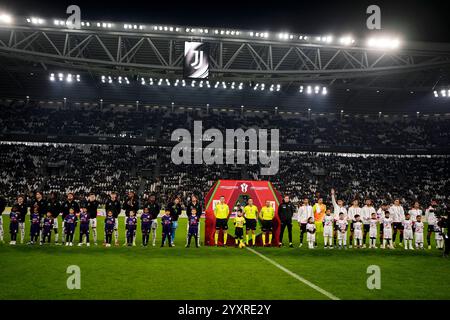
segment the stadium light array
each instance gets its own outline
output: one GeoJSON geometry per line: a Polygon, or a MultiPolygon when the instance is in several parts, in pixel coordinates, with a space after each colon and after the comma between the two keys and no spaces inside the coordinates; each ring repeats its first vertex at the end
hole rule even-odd
{"type": "Polygon", "coordinates": [[[241,31],[236,30],[222,29],[215,29],[214,32],[215,35],[236,36],[237,36],[241,35],[241,31]]]}
{"type": "Polygon", "coordinates": [[[398,38],[382,37],[372,37],[367,40],[367,46],[371,48],[382,49],[398,49],[400,46],[400,41],[398,38]]]}
{"type": "Polygon", "coordinates": [[[26,19],[27,22],[35,25],[41,25],[45,23],[45,20],[41,18],[37,17],[30,17],[26,19]]]}
{"type": "Polygon", "coordinates": [[[143,30],[145,29],[145,26],[144,25],[128,24],[124,24],[123,27],[124,29],[143,30]]]}
{"type": "MultiPolygon", "coordinates": [[[[175,33],[183,32],[189,34],[203,35],[204,34],[211,34],[223,37],[236,37],[240,36],[253,38],[279,40],[280,41],[299,41],[311,43],[316,43],[320,45],[332,45],[351,46],[357,43],[361,46],[366,46],[370,48],[386,50],[387,49],[393,50],[401,47],[401,42],[398,38],[387,36],[377,36],[367,39],[366,43],[355,40],[351,35],[343,35],[340,37],[335,37],[331,34],[325,35],[311,36],[300,34],[285,32],[281,32],[277,34],[272,34],[267,31],[262,32],[248,31],[245,32],[234,29],[223,29],[217,28],[213,29],[209,29],[205,27],[179,27],[167,25],[151,25],[127,23],[115,26],[112,22],[95,22],[81,21],[81,27],[96,27],[105,29],[120,28],[127,30],[139,31],[150,30],[157,32],[164,32],[175,33]]],[[[29,17],[25,20],[32,25],[42,25],[46,23],[44,19],[37,17],[29,17]]],[[[12,19],[11,15],[0,12],[0,23],[7,24],[11,23],[12,19]]],[[[57,19],[52,21],[55,26],[67,26],[67,21],[57,19]]]]}
{"type": "MultiPolygon", "coordinates": [[[[211,82],[208,80],[198,80],[192,79],[189,83],[184,79],[174,79],[172,80],[160,78],[155,81],[152,77],[148,79],[141,77],[136,80],[143,86],[147,85],[152,86],[156,84],[157,86],[182,87],[186,87],[187,85],[193,88],[203,88],[224,89],[239,90],[243,90],[245,86],[244,82],[240,82],[232,81],[233,82],[219,81],[211,82]]],[[[257,83],[253,85],[253,90],[265,91],[268,85],[261,83],[257,83]]],[[[279,92],[281,89],[281,84],[271,84],[269,88],[269,92],[279,92]]],[[[101,83],[112,83],[113,79],[109,76],[102,75],[101,78],[101,83]]],[[[118,77],[117,79],[118,83],[122,83],[126,82],[128,84],[130,83],[126,77],[118,77]]]]}
{"type": "Polygon", "coordinates": [[[113,24],[109,22],[98,22],[97,21],[96,26],[100,28],[109,29],[113,27],[113,24]]]}
{"type": "Polygon", "coordinates": [[[322,95],[326,95],[328,94],[328,90],[326,86],[312,85],[300,85],[299,89],[299,93],[307,93],[305,94],[310,95],[314,94],[317,95],[321,93],[322,95]]]}
{"type": "Polygon", "coordinates": [[[332,43],[333,39],[333,36],[331,35],[327,35],[325,36],[317,36],[315,40],[318,42],[319,42],[328,43],[326,44],[332,43]]]}
{"type": "Polygon", "coordinates": [[[55,75],[55,73],[50,73],[49,78],[49,80],[53,82],[57,80],[60,82],[62,82],[64,81],[68,83],[75,82],[80,82],[81,80],[81,78],[79,74],[73,75],[75,74],[67,73],[69,74],[59,73],[55,75]]]}
{"type": "Polygon", "coordinates": [[[13,19],[11,15],[7,13],[1,12],[0,15],[0,23],[3,24],[11,24],[13,21],[13,19]]]}
{"type": "Polygon", "coordinates": [[[439,98],[450,98],[450,89],[441,89],[439,90],[435,90],[433,91],[434,97],[439,98]]]}
{"type": "Polygon", "coordinates": [[[152,29],[155,31],[159,31],[174,32],[180,32],[182,28],[170,26],[160,26],[154,25],[152,29]]]}
{"type": "Polygon", "coordinates": [[[347,46],[351,45],[355,43],[355,40],[350,36],[344,36],[339,39],[339,44],[346,46],[347,46]]]}
{"type": "Polygon", "coordinates": [[[263,38],[269,38],[269,32],[256,32],[250,31],[249,34],[250,37],[263,38]]]}

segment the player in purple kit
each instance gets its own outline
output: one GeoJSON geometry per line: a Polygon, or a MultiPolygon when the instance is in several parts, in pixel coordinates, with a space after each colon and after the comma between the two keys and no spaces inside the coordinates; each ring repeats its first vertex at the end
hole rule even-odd
{"type": "Polygon", "coordinates": [[[197,238],[198,233],[199,221],[200,219],[198,215],[197,217],[197,211],[195,207],[193,207],[191,211],[191,216],[188,217],[188,238],[186,246],[186,248],[190,248],[191,238],[194,237],[196,246],[198,249],[198,236],[197,238]]]}
{"type": "Polygon", "coordinates": [[[126,232],[127,238],[127,246],[136,246],[135,241],[136,230],[137,224],[137,218],[135,217],[135,213],[132,209],[129,214],[129,217],[126,218],[126,228],[127,234],[126,232]]]}
{"type": "Polygon", "coordinates": [[[46,216],[43,220],[42,225],[42,237],[40,245],[41,244],[42,245],[48,240],[47,242],[50,243],[51,239],[51,233],[53,229],[54,221],[52,214],[50,211],[48,211],[46,216]]]}
{"type": "Polygon", "coordinates": [[[113,215],[113,211],[109,210],[105,219],[105,246],[107,247],[111,247],[112,238],[116,224],[116,219],[113,215]]]}
{"type": "Polygon", "coordinates": [[[150,232],[151,224],[152,224],[151,217],[148,206],[143,209],[143,212],[140,217],[141,221],[142,239],[142,244],[143,246],[147,246],[148,244],[150,232]]]}
{"type": "Polygon", "coordinates": [[[41,223],[38,206],[33,206],[33,211],[30,216],[30,220],[31,224],[30,229],[30,242],[27,244],[31,245],[37,242],[40,235],[40,227],[41,223]]]}
{"type": "Polygon", "coordinates": [[[19,230],[19,221],[20,215],[19,210],[17,207],[13,207],[10,213],[10,223],[9,228],[11,237],[10,244],[11,245],[16,245],[17,234],[19,230]]]}
{"type": "Polygon", "coordinates": [[[89,227],[90,225],[90,216],[86,209],[86,206],[83,205],[80,210],[79,218],[80,222],[80,226],[79,241],[78,246],[83,246],[81,245],[86,244],[86,246],[90,246],[90,241],[89,237],[90,233],[89,227]],[[83,238],[84,235],[84,240],[83,238]]]}
{"type": "Polygon", "coordinates": [[[165,210],[165,215],[161,217],[162,229],[162,240],[161,247],[163,247],[165,243],[166,238],[167,238],[169,247],[172,247],[171,240],[171,233],[172,223],[172,219],[170,215],[170,210],[168,209],[165,210]]]}
{"type": "Polygon", "coordinates": [[[70,208],[69,213],[64,219],[65,233],[66,239],[66,246],[73,246],[73,239],[76,226],[77,217],[76,216],[74,208],[70,208]]]}

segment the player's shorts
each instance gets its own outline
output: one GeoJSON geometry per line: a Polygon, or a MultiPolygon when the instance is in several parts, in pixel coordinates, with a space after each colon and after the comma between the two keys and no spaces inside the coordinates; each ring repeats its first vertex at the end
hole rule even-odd
{"type": "Polygon", "coordinates": [[[430,223],[427,227],[427,231],[430,232],[434,232],[434,225],[430,225],[430,223]]]}
{"type": "Polygon", "coordinates": [[[151,228],[151,224],[149,223],[145,223],[147,224],[141,224],[141,229],[142,233],[148,234],[151,228]]]}
{"type": "Polygon", "coordinates": [[[323,232],[323,236],[326,237],[332,237],[333,235],[333,227],[331,226],[325,226],[323,232]]]}
{"type": "Polygon", "coordinates": [[[369,237],[372,238],[376,238],[377,236],[377,229],[375,228],[370,229],[370,225],[369,228],[369,237]]]}
{"type": "Polygon", "coordinates": [[[119,227],[119,220],[117,216],[115,219],[115,223],[114,230],[117,231],[119,227]]]}
{"type": "Polygon", "coordinates": [[[255,219],[246,219],[246,230],[256,230],[257,220],[255,219]]]}
{"type": "Polygon", "coordinates": [[[306,227],[307,223],[300,223],[300,231],[305,233],[306,231],[307,233],[306,227]]]}
{"type": "Polygon", "coordinates": [[[91,228],[96,228],[97,226],[97,219],[95,218],[90,218],[90,220],[89,224],[91,228]]]}
{"type": "Polygon", "coordinates": [[[421,231],[420,233],[416,233],[414,234],[415,238],[415,242],[418,243],[423,243],[423,234],[421,231]]]}
{"type": "Polygon", "coordinates": [[[350,223],[349,222],[350,227],[350,231],[353,232],[354,232],[354,222],[352,219],[350,223]]]}
{"type": "Polygon", "coordinates": [[[55,218],[53,222],[53,229],[58,229],[59,225],[58,218],[55,218]]]}
{"type": "Polygon", "coordinates": [[[309,233],[308,231],[307,236],[307,241],[310,242],[315,242],[315,233],[309,233]]]}
{"type": "Polygon", "coordinates": [[[370,224],[364,224],[363,227],[364,233],[368,233],[370,230],[370,224]]]}
{"type": "Polygon", "coordinates": [[[339,240],[346,239],[347,237],[347,231],[343,232],[339,231],[338,234],[338,238],[339,240]]]}
{"type": "Polygon", "coordinates": [[[80,225],[80,234],[89,234],[89,227],[87,224],[86,226],[80,225]]]}
{"type": "Polygon", "coordinates": [[[339,227],[337,223],[336,222],[336,221],[333,222],[334,230],[335,231],[339,231],[339,227]]]}
{"type": "Polygon", "coordinates": [[[383,238],[386,239],[392,239],[392,229],[385,229],[387,230],[383,230],[383,238]]]}
{"type": "Polygon", "coordinates": [[[363,237],[362,233],[362,230],[355,230],[354,233],[354,237],[355,239],[359,239],[362,240],[362,235],[363,237]]]}
{"type": "Polygon", "coordinates": [[[404,233],[404,239],[407,240],[412,240],[413,238],[413,231],[411,230],[405,230],[404,233]]]}
{"type": "Polygon", "coordinates": [[[262,220],[262,231],[264,232],[268,232],[272,231],[273,225],[273,224],[272,220],[262,220]]]}
{"type": "Polygon", "coordinates": [[[397,230],[403,230],[403,224],[400,222],[394,222],[393,225],[393,229],[395,230],[399,229],[397,230]]]}
{"type": "Polygon", "coordinates": [[[228,219],[216,219],[216,230],[221,230],[219,229],[227,230],[228,228],[228,219]]]}
{"type": "Polygon", "coordinates": [[[75,230],[75,227],[73,226],[71,227],[66,227],[65,230],[65,234],[74,234],[75,230]]]}
{"type": "Polygon", "coordinates": [[[157,219],[153,219],[155,220],[151,220],[151,229],[156,230],[158,226],[158,224],[157,219]]]}
{"type": "Polygon", "coordinates": [[[238,228],[240,227],[236,228],[235,229],[235,237],[239,239],[242,239],[243,237],[243,228],[238,228]]]}

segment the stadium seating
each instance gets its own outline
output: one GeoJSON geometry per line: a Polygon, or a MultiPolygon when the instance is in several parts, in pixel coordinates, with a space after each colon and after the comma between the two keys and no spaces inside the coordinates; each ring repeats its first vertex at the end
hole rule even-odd
{"type": "Polygon", "coordinates": [[[261,176],[258,165],[175,165],[170,160],[170,147],[155,147],[96,145],[76,145],[21,143],[1,143],[0,148],[0,193],[5,196],[10,204],[19,193],[28,194],[38,189],[47,193],[53,191],[63,194],[73,190],[79,198],[90,192],[96,192],[103,202],[111,191],[118,191],[122,198],[127,190],[135,190],[142,197],[145,192],[156,192],[161,202],[165,204],[172,195],[180,194],[186,201],[190,193],[195,192],[202,197],[217,179],[267,179],[273,182],[279,192],[291,194],[297,200],[305,196],[313,198],[319,194],[329,201],[329,190],[334,187],[348,204],[355,196],[361,199],[367,196],[375,199],[377,204],[384,200],[391,201],[395,197],[400,197],[406,205],[417,199],[425,205],[433,198],[448,201],[450,186],[450,158],[445,156],[383,156],[322,154],[290,151],[280,153],[280,170],[275,176],[261,176]]]}

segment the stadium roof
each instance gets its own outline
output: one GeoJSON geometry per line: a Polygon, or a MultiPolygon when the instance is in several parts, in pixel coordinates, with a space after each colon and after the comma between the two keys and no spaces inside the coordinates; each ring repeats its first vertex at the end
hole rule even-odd
{"type": "Polygon", "coordinates": [[[380,35],[370,39],[355,39],[350,35],[310,35],[287,33],[274,33],[269,30],[241,30],[230,28],[212,28],[192,26],[157,25],[122,23],[107,21],[83,21],[80,29],[70,29],[64,20],[35,17],[14,17],[0,24],[0,65],[3,70],[0,80],[0,93],[4,96],[17,97],[27,95],[40,98],[68,96],[84,100],[103,98],[131,101],[137,100],[168,104],[172,101],[189,105],[202,105],[209,104],[239,106],[245,104],[299,108],[313,107],[317,109],[342,108],[348,109],[376,108],[382,111],[393,108],[406,108],[444,110],[448,104],[447,99],[434,99],[432,91],[449,85],[450,65],[450,44],[407,42],[400,38],[380,35]],[[183,78],[184,41],[201,41],[209,44],[211,66],[209,80],[211,88],[189,81],[185,88],[173,86],[183,78]],[[51,83],[48,77],[52,74],[80,74],[80,83],[51,83]],[[327,96],[306,94],[308,86],[326,88],[327,96]],[[113,83],[101,83],[102,76],[111,78],[113,83]],[[126,77],[130,83],[117,83],[126,77]],[[150,78],[155,83],[151,87],[150,78]]]}

